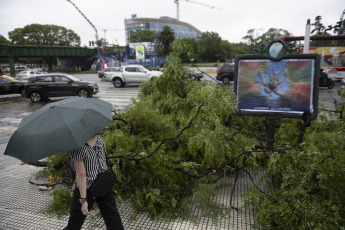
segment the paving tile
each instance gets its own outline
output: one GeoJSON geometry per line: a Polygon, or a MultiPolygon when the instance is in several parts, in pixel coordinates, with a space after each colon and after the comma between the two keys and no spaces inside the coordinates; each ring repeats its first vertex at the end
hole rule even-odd
{"type": "MultiPolygon", "coordinates": [[[[0,229],[11,230],[21,230],[25,229],[40,230],[46,230],[63,229],[67,223],[68,219],[67,215],[59,219],[48,215],[44,214],[44,208],[52,201],[52,197],[49,191],[43,192],[38,190],[36,185],[32,185],[28,181],[33,179],[34,174],[41,169],[40,168],[28,165],[21,165],[20,161],[8,156],[4,156],[0,148],[0,229]]],[[[192,210],[191,214],[197,217],[196,223],[188,221],[176,220],[167,221],[157,220],[151,220],[146,213],[141,213],[137,214],[135,219],[132,218],[134,212],[129,202],[118,203],[118,209],[126,230],[223,230],[242,229],[249,230],[254,223],[253,216],[253,211],[249,208],[243,208],[244,201],[243,196],[244,192],[253,187],[247,174],[243,172],[238,174],[235,189],[231,186],[220,189],[213,198],[218,203],[224,205],[224,210],[225,216],[216,222],[211,219],[201,215],[201,211],[196,200],[192,205],[192,210]],[[238,210],[233,209],[230,204],[230,200],[233,207],[238,207],[238,210]]],[[[98,215],[93,215],[85,220],[83,229],[106,229],[103,219],[98,215]]],[[[224,177],[224,181],[234,184],[235,180],[235,175],[224,177]]],[[[258,181],[262,173],[253,173],[254,180],[258,181]]]]}

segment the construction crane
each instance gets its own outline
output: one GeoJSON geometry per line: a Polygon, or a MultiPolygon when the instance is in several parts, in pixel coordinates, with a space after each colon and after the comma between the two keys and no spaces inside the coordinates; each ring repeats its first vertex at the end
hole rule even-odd
{"type": "MultiPolygon", "coordinates": [[[[193,3],[201,5],[212,8],[213,9],[217,9],[222,10],[222,9],[217,7],[211,6],[207,4],[191,0],[183,0],[191,3],[193,3]]],[[[177,20],[180,20],[180,0],[175,0],[176,6],[177,7],[176,9],[177,11],[176,10],[177,16],[177,20]]]]}

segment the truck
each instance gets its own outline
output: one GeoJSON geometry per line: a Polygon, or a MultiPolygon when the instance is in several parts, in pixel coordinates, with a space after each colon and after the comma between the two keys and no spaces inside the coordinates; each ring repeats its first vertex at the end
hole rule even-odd
{"type": "Polygon", "coordinates": [[[127,84],[139,84],[148,80],[153,77],[159,77],[164,73],[160,71],[151,71],[140,65],[128,65],[122,67],[117,71],[114,72],[110,72],[104,75],[104,80],[109,81],[113,83],[114,87],[118,88],[122,87],[127,84]]]}

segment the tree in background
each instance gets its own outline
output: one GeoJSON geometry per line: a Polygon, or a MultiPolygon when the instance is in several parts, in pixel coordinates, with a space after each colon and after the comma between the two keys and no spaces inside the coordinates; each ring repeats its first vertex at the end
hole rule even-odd
{"type": "MultiPolygon", "coordinates": [[[[319,36],[326,35],[330,35],[330,34],[325,32],[326,27],[321,23],[322,17],[320,16],[316,16],[315,18],[315,22],[311,24],[313,27],[312,31],[311,29],[311,34],[314,35],[319,36]]],[[[315,40],[317,41],[312,41],[310,42],[310,46],[314,47],[331,46],[336,46],[336,41],[328,40],[330,41],[315,40]]]]}
{"type": "Polygon", "coordinates": [[[271,41],[276,38],[283,37],[292,36],[292,32],[291,34],[289,31],[279,28],[270,28],[269,30],[261,35],[258,40],[258,43],[263,44],[267,44],[271,41]]]}
{"type": "Polygon", "coordinates": [[[195,62],[197,59],[198,45],[196,40],[192,38],[179,38],[173,42],[171,46],[171,50],[177,53],[183,64],[184,63],[190,63],[193,58],[195,62]]]}
{"type": "Polygon", "coordinates": [[[251,29],[247,31],[247,35],[242,38],[245,40],[247,40],[249,46],[250,44],[252,47],[263,44],[267,44],[274,39],[280,37],[292,36],[292,32],[291,34],[289,31],[279,28],[270,28],[269,30],[261,34],[262,29],[251,29]]]}
{"type": "MultiPolygon", "coordinates": [[[[9,32],[9,39],[11,40],[11,44],[16,45],[34,45],[57,46],[80,46],[81,43],[80,38],[75,32],[62,26],[52,25],[31,24],[21,28],[17,28],[9,32]]],[[[50,57],[46,57],[45,60],[49,66],[49,70],[52,70],[52,66],[55,61],[56,63],[56,58],[50,57]]]]}
{"type": "Polygon", "coordinates": [[[80,41],[80,37],[73,31],[64,27],[55,25],[50,25],[33,24],[25,26],[24,28],[17,28],[9,32],[9,37],[11,41],[11,44],[16,45],[37,45],[58,46],[80,46],[81,42],[80,41]]]}
{"type": "Polygon", "coordinates": [[[147,30],[143,30],[139,29],[135,31],[130,31],[130,34],[129,39],[131,43],[142,42],[154,42],[157,36],[158,35],[154,32],[156,31],[147,30]]]}
{"type": "Polygon", "coordinates": [[[218,33],[214,32],[210,32],[206,31],[208,32],[203,33],[201,39],[199,43],[200,51],[200,57],[202,61],[207,62],[213,62],[218,60],[223,56],[222,53],[222,40],[218,33]]]}
{"type": "Polygon", "coordinates": [[[164,54],[166,57],[169,53],[170,45],[174,42],[175,38],[175,35],[173,30],[168,26],[164,26],[162,30],[163,31],[158,32],[157,37],[157,41],[163,45],[164,49],[163,55],[164,54]]]}
{"type": "Polygon", "coordinates": [[[258,44],[258,40],[260,35],[260,32],[258,32],[263,30],[261,29],[251,29],[247,31],[247,35],[246,35],[241,39],[247,40],[247,44],[250,45],[254,45],[258,44]]]}
{"type": "Polygon", "coordinates": [[[4,36],[0,35],[0,44],[10,44],[10,41],[5,38],[4,36]]]}
{"type": "Polygon", "coordinates": [[[222,40],[222,53],[221,60],[225,59],[224,60],[226,61],[231,59],[235,57],[233,54],[232,49],[233,51],[232,45],[229,41],[225,40],[222,40]]]}
{"type": "Polygon", "coordinates": [[[241,54],[252,54],[253,48],[253,46],[251,45],[246,44],[246,43],[241,42],[239,43],[231,43],[232,47],[232,54],[231,58],[234,58],[236,55],[241,54]]]}
{"type": "Polygon", "coordinates": [[[320,16],[316,16],[315,21],[315,22],[311,24],[314,28],[311,32],[311,34],[316,35],[324,35],[325,26],[321,23],[322,17],[320,16]]]}

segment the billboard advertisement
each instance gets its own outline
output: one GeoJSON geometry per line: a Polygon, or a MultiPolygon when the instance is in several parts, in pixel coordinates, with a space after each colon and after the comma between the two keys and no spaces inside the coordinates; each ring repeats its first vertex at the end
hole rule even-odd
{"type": "Polygon", "coordinates": [[[136,59],[145,59],[145,47],[142,45],[137,45],[135,49],[136,51],[136,59]]]}
{"type": "Polygon", "coordinates": [[[258,59],[253,58],[247,59],[238,59],[236,63],[236,74],[235,78],[236,84],[237,108],[243,112],[256,115],[261,114],[282,114],[281,117],[292,117],[301,115],[306,111],[313,113],[317,106],[317,98],[315,98],[315,71],[319,71],[316,66],[316,62],[315,58],[306,58],[304,55],[304,58],[289,58],[278,61],[274,61],[269,59],[258,59]]]}
{"type": "Polygon", "coordinates": [[[146,59],[149,56],[153,56],[157,55],[156,44],[157,43],[151,42],[142,42],[140,43],[129,43],[129,54],[131,58],[138,58],[141,54],[142,53],[144,53],[146,59]],[[140,50],[141,52],[140,54],[139,52],[140,50]],[[139,47],[139,50],[138,49],[139,47]]]}

